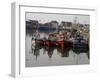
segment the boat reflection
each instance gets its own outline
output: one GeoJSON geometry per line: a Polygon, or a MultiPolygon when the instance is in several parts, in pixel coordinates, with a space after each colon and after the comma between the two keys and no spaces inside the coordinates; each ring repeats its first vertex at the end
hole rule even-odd
{"type": "Polygon", "coordinates": [[[36,61],[40,55],[41,56],[40,54],[44,54],[43,55],[47,54],[50,60],[51,59],[52,59],[53,54],[57,54],[53,51],[56,50],[58,55],[61,55],[59,56],[63,58],[64,57],[69,57],[69,53],[70,55],[69,51],[72,51],[77,55],[84,53],[86,53],[86,54],[89,60],[89,51],[88,47],[83,48],[84,46],[82,48],[82,44],[81,47],[76,46],[78,47],[73,46],[75,47],[69,46],[70,47],[66,46],[68,47],[64,46],[66,47],[58,46],[47,46],[36,44],[35,45],[31,45],[32,54],[36,57],[36,61]],[[40,52],[40,50],[43,50],[43,53],[40,52]]]}

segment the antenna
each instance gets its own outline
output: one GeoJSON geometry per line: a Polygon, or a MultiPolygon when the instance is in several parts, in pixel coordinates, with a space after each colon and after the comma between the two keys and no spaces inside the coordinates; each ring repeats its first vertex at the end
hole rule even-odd
{"type": "Polygon", "coordinates": [[[75,16],[73,22],[73,26],[74,28],[77,27],[77,22],[78,24],[77,18],[78,20],[77,16],[75,16]]]}

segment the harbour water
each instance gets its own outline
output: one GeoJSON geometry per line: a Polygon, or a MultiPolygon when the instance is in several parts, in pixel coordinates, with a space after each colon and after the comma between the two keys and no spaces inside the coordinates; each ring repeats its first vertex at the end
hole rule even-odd
{"type": "Polygon", "coordinates": [[[31,42],[32,36],[28,35],[26,35],[26,40],[25,45],[26,43],[25,50],[26,50],[25,53],[26,58],[25,59],[25,63],[26,67],[30,67],[45,66],[49,66],[64,65],[72,65],[85,64],[89,64],[89,53],[88,49],[87,51],[82,50],[84,51],[80,51],[79,49],[79,51],[74,49],[74,50],[71,48],[67,48],[67,47],[63,49],[61,48],[50,47],[36,46],[32,46],[31,42]]]}

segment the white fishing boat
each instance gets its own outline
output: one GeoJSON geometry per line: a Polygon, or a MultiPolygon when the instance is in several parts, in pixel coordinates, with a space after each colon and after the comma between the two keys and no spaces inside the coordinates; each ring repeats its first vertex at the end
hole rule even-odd
{"type": "Polygon", "coordinates": [[[35,46],[36,44],[36,40],[40,39],[40,35],[38,31],[34,32],[36,33],[33,33],[31,41],[32,46],[35,46]]]}

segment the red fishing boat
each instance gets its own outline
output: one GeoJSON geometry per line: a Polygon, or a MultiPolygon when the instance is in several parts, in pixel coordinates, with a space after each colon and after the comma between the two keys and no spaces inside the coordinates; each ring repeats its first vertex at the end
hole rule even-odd
{"type": "Polygon", "coordinates": [[[66,46],[72,46],[72,41],[68,40],[68,38],[66,40],[65,37],[68,37],[67,35],[61,32],[57,33],[55,33],[49,34],[48,40],[44,41],[45,45],[50,46],[59,46],[63,47],[66,46]]]}
{"type": "Polygon", "coordinates": [[[72,41],[70,41],[68,36],[70,36],[62,32],[58,32],[60,33],[52,33],[48,34],[48,39],[36,39],[36,44],[37,44],[50,47],[55,46],[65,47],[69,47],[72,46],[72,41]]]}

